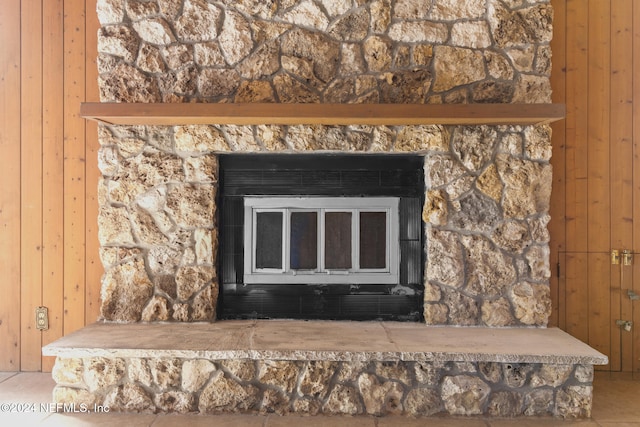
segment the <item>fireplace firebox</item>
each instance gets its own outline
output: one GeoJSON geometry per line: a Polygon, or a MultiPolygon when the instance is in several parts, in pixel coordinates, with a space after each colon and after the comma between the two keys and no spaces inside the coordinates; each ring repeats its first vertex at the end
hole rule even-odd
{"type": "Polygon", "coordinates": [[[379,155],[319,154],[251,155],[220,155],[219,214],[221,291],[218,312],[223,319],[252,318],[271,318],[422,321],[424,286],[422,282],[424,257],[421,214],[424,201],[424,158],[416,155],[383,156],[379,155]]]}

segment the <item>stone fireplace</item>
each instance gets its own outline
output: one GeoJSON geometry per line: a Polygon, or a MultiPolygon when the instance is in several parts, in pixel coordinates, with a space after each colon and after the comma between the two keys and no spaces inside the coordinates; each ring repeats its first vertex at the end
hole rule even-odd
{"type": "MultiPolygon", "coordinates": [[[[219,156],[228,153],[308,153],[413,154],[423,157],[425,193],[421,198],[424,229],[423,272],[415,290],[425,302],[419,316],[429,325],[545,326],[550,312],[547,215],[551,184],[549,126],[363,126],[356,123],[350,126],[307,125],[285,126],[266,125],[100,126],[100,245],[105,272],[102,296],[102,319],[110,321],[214,321],[221,291],[219,237],[222,218],[216,202],[219,198],[219,156]]],[[[550,49],[552,9],[546,1],[522,2],[492,0],[456,1],[291,2],[123,1],[98,1],[101,101],[110,102],[493,103],[550,102],[550,49]]]]}
{"type": "MultiPolygon", "coordinates": [[[[437,326],[514,327],[545,327],[551,311],[548,224],[551,183],[551,131],[549,126],[485,125],[353,125],[100,125],[99,227],[100,253],[104,268],[101,321],[178,328],[183,324],[229,318],[289,317],[250,311],[226,317],[224,303],[250,284],[241,255],[252,242],[243,238],[244,223],[236,222],[251,195],[280,197],[270,211],[314,210],[324,216],[321,205],[292,205],[282,197],[348,197],[348,193],[287,193],[276,185],[269,190],[250,182],[233,209],[227,196],[246,175],[230,175],[224,165],[229,157],[259,167],[278,158],[292,169],[311,171],[315,156],[329,156],[355,170],[367,170],[351,163],[386,156],[389,163],[418,162],[419,174],[402,178],[397,200],[414,208],[399,213],[395,252],[399,260],[397,278],[385,284],[350,282],[294,282],[309,289],[311,305],[327,297],[326,286],[343,289],[348,297],[363,298],[375,293],[377,301],[410,298],[403,313],[387,316],[384,310],[362,317],[371,320],[411,320],[437,326]]],[[[548,0],[376,0],[372,1],[292,0],[99,0],[98,66],[101,101],[123,103],[251,103],[424,104],[497,103],[550,103],[552,9],[548,0]]],[[[237,358],[184,351],[154,357],[154,352],[66,352],[51,350],[59,357],[54,373],[59,401],[99,401],[123,410],[226,412],[243,411],[360,414],[406,413],[411,415],[460,414],[589,416],[593,364],[603,359],[582,357],[561,359],[481,356],[471,361],[465,355],[435,360],[407,353],[389,357],[371,352],[354,363],[338,355],[329,360],[274,352],[245,353],[237,358]],[[228,401],[216,402],[217,393],[230,393],[228,401]],[[465,393],[475,396],[466,407],[465,393]]],[[[255,290],[268,294],[270,285],[281,287],[272,276],[255,290]]],[[[348,319],[325,310],[308,317],[348,319]]],[[[368,272],[387,269],[388,253],[368,272]]],[[[337,171],[326,167],[322,180],[337,171]]],[[[264,270],[284,267],[266,262],[264,270]]]]}

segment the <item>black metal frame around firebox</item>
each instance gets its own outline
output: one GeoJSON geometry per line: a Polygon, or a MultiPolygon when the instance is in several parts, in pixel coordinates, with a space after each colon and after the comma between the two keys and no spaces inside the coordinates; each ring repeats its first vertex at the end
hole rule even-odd
{"type": "Polygon", "coordinates": [[[217,312],[220,319],[265,318],[422,321],[423,313],[424,226],[421,217],[425,194],[424,175],[424,158],[418,155],[294,154],[225,154],[219,156],[218,220],[220,237],[219,267],[220,289],[217,312]],[[243,278],[243,257],[244,196],[275,196],[304,196],[359,197],[390,196],[399,198],[399,222],[400,275],[398,284],[245,284],[243,278]]]}

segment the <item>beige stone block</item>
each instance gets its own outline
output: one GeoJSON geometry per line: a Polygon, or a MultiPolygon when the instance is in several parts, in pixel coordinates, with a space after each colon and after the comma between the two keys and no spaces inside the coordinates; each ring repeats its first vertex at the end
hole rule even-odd
{"type": "Polygon", "coordinates": [[[124,4],[125,0],[97,0],[96,4],[96,8],[98,19],[101,25],[118,23],[121,22],[124,17],[124,10],[125,12],[124,4]]]}
{"type": "Polygon", "coordinates": [[[339,365],[337,362],[327,361],[309,361],[302,373],[302,378],[299,389],[303,395],[321,399],[325,397],[328,390],[331,379],[338,369],[339,365]]]}
{"type": "Polygon", "coordinates": [[[70,404],[75,404],[80,409],[82,404],[89,408],[93,408],[94,404],[98,404],[99,402],[96,395],[84,389],[80,389],[61,386],[56,386],[53,390],[52,396],[51,398],[53,403],[70,404]]]}
{"type": "Polygon", "coordinates": [[[101,298],[102,298],[101,317],[106,320],[131,322],[132,321],[140,321],[142,310],[147,303],[153,292],[153,286],[147,274],[142,260],[136,259],[116,266],[107,271],[102,281],[101,298]]]}
{"type": "Polygon", "coordinates": [[[125,383],[113,388],[105,397],[104,401],[104,405],[110,408],[110,411],[137,412],[153,413],[156,409],[151,396],[145,389],[140,386],[133,384],[125,383]]]}
{"type": "Polygon", "coordinates": [[[214,5],[203,0],[185,0],[182,13],[178,18],[174,26],[175,26],[177,36],[184,41],[193,42],[207,41],[215,39],[218,35],[218,24],[221,18],[222,13],[220,9],[214,5]]]}
{"type": "Polygon", "coordinates": [[[156,45],[166,45],[174,42],[175,38],[167,21],[161,18],[147,18],[133,23],[132,25],[136,32],[144,42],[156,45]]]}
{"type": "Polygon", "coordinates": [[[403,412],[403,407],[402,403],[403,391],[402,386],[396,382],[389,381],[381,383],[375,375],[369,374],[361,374],[358,379],[358,388],[363,400],[365,412],[372,415],[378,415],[393,414],[397,415],[403,412]]]}
{"type": "Polygon", "coordinates": [[[325,414],[338,415],[355,415],[364,413],[364,409],[360,402],[358,390],[353,387],[341,385],[336,385],[331,392],[322,409],[325,414]]]}
{"type": "Polygon", "coordinates": [[[205,228],[212,227],[215,223],[215,213],[216,209],[214,200],[216,189],[213,185],[207,184],[192,184],[190,185],[177,185],[170,187],[167,193],[167,202],[166,206],[168,212],[179,226],[186,228],[204,227],[205,228]]]}
{"type": "Polygon", "coordinates": [[[527,282],[520,282],[512,288],[509,294],[511,300],[514,305],[516,318],[525,325],[530,325],[545,326],[551,313],[551,303],[549,286],[545,284],[535,284],[527,282]]]}
{"type": "Polygon", "coordinates": [[[124,359],[116,358],[96,357],[84,359],[85,370],[84,377],[84,381],[91,392],[100,391],[104,392],[106,388],[119,383],[126,373],[125,364],[124,359]]]}
{"type": "Polygon", "coordinates": [[[243,386],[225,377],[222,371],[216,371],[213,375],[209,383],[200,394],[198,408],[201,413],[237,412],[255,408],[258,401],[258,389],[250,385],[243,386]]]}
{"type": "Polygon", "coordinates": [[[442,398],[446,410],[452,415],[468,415],[481,414],[484,406],[489,396],[491,390],[488,385],[478,378],[465,375],[459,375],[461,376],[445,377],[441,388],[442,398]]]}
{"type": "Polygon", "coordinates": [[[212,126],[199,125],[174,126],[174,134],[176,150],[184,152],[204,153],[214,151],[228,151],[229,148],[223,134],[216,128],[212,126]]]}
{"type": "MultiPolygon", "coordinates": [[[[444,410],[443,403],[437,390],[428,388],[417,388],[409,391],[405,400],[404,408],[407,415],[417,417],[434,415],[444,410]]],[[[392,421],[388,418],[387,422],[392,421]]],[[[422,423],[425,420],[421,420],[422,423]]]]}
{"type": "Polygon", "coordinates": [[[433,87],[434,91],[439,92],[446,91],[456,87],[483,80],[486,76],[484,69],[484,59],[482,53],[471,49],[446,46],[437,46],[434,50],[434,67],[435,79],[433,87]]]}
{"type": "Polygon", "coordinates": [[[513,265],[512,258],[506,255],[501,251],[490,241],[486,238],[479,236],[462,236],[461,241],[465,248],[467,268],[467,283],[466,290],[476,295],[484,297],[496,297],[504,294],[507,287],[513,284],[517,277],[516,271],[513,265]]]}
{"type": "Polygon", "coordinates": [[[83,360],[80,358],[65,358],[57,357],[51,373],[53,380],[59,385],[73,386],[80,387],[84,385],[84,381],[83,377],[84,373],[84,369],[83,360]]]}
{"type": "Polygon", "coordinates": [[[234,65],[246,57],[254,49],[254,44],[251,35],[251,31],[249,23],[241,14],[230,10],[226,10],[222,27],[222,31],[217,39],[219,43],[222,52],[228,64],[234,65]]]}
{"type": "Polygon", "coordinates": [[[302,364],[298,362],[266,360],[265,361],[261,361],[258,376],[259,381],[282,389],[287,393],[292,393],[296,386],[298,378],[301,372],[302,364]]]}
{"type": "Polygon", "coordinates": [[[532,375],[530,383],[532,387],[541,387],[545,386],[558,387],[564,384],[569,379],[574,367],[573,365],[559,365],[543,364],[539,370],[532,375]]]}
{"type": "Polygon", "coordinates": [[[287,22],[294,24],[301,27],[308,27],[323,31],[327,29],[329,22],[328,18],[324,13],[315,3],[310,0],[302,0],[292,9],[283,15],[283,19],[287,22]]]}
{"type": "Polygon", "coordinates": [[[152,384],[153,379],[149,365],[148,360],[143,358],[131,358],[126,361],[127,363],[127,372],[128,378],[131,382],[135,383],[139,383],[149,388],[152,384]]]}

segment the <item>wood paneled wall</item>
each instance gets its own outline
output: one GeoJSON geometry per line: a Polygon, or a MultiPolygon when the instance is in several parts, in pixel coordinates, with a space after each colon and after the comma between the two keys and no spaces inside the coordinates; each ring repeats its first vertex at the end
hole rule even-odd
{"type": "MultiPolygon", "coordinates": [[[[95,0],[1,0],[0,5],[0,119],[0,290],[0,370],[50,371],[52,362],[39,356],[41,346],[98,318],[100,282],[102,270],[98,257],[97,228],[97,129],[77,116],[81,100],[98,101],[95,0]],[[49,307],[50,329],[44,333],[35,329],[35,307],[42,305],[49,307]]],[[[640,352],[640,307],[633,314],[631,302],[624,298],[623,291],[634,286],[632,277],[640,278],[640,262],[630,269],[612,267],[608,261],[610,248],[631,249],[640,244],[640,227],[634,227],[634,218],[640,218],[640,164],[640,125],[640,3],[636,0],[551,0],[555,10],[552,82],[555,102],[567,103],[568,118],[554,125],[554,185],[551,230],[552,265],[560,264],[560,277],[552,277],[554,312],[551,322],[613,356],[611,370],[631,370],[640,352]],[[611,319],[635,316],[637,326],[632,334],[620,334],[611,319]]]]}
{"type": "MultiPolygon", "coordinates": [[[[637,267],[611,264],[611,249],[640,251],[640,192],[640,96],[640,3],[636,0],[552,0],[555,12],[554,26],[552,87],[554,102],[567,103],[567,119],[554,125],[554,183],[551,231],[552,263],[558,264],[560,276],[552,279],[555,306],[553,323],[611,357],[607,370],[628,372],[640,370],[638,359],[640,355],[640,306],[634,308],[626,292],[634,287],[634,272],[637,267]],[[635,318],[636,326],[632,332],[621,331],[615,320],[635,318]]],[[[635,283],[640,279],[639,270],[635,275],[635,283]]]]}
{"type": "Polygon", "coordinates": [[[102,269],[98,259],[96,194],[98,175],[96,166],[97,128],[78,117],[80,101],[98,101],[96,58],[98,25],[95,0],[1,0],[0,5],[0,142],[0,266],[0,370],[46,371],[51,369],[52,361],[41,358],[41,346],[96,320],[98,314],[99,284],[102,269]],[[49,308],[50,329],[44,332],[35,329],[35,308],[42,305],[49,308]]]}

